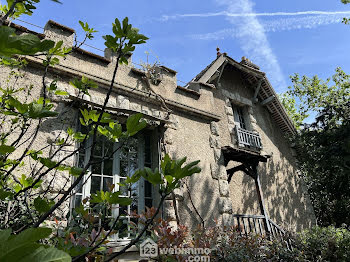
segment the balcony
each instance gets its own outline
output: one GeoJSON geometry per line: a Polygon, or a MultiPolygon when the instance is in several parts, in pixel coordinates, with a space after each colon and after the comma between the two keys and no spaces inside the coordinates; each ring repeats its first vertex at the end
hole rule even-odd
{"type": "Polygon", "coordinates": [[[238,146],[250,148],[254,150],[261,150],[262,148],[261,138],[259,133],[258,132],[250,131],[247,130],[236,126],[236,132],[238,140],[238,146]]]}

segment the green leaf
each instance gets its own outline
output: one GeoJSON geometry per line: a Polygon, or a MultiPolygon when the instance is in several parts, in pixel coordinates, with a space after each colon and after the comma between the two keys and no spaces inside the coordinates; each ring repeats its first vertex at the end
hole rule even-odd
{"type": "Polygon", "coordinates": [[[131,205],[132,201],[132,199],[130,198],[123,197],[125,198],[118,198],[118,201],[115,201],[115,204],[118,204],[123,206],[127,206],[131,205]]]}
{"type": "Polygon", "coordinates": [[[153,185],[157,185],[162,184],[163,180],[162,181],[162,177],[157,168],[154,173],[150,168],[146,167],[141,171],[142,176],[153,185]]]}
{"type": "Polygon", "coordinates": [[[39,119],[47,117],[53,117],[58,115],[58,113],[54,111],[51,111],[51,107],[53,106],[49,105],[43,106],[43,103],[42,105],[39,99],[38,102],[34,102],[30,104],[29,105],[29,109],[28,114],[30,118],[35,119],[39,119]]]}
{"type": "Polygon", "coordinates": [[[8,191],[3,190],[5,189],[0,188],[0,200],[5,200],[7,197],[12,196],[13,196],[13,193],[8,191]]]}
{"type": "Polygon", "coordinates": [[[11,235],[11,231],[13,230],[10,229],[6,229],[4,230],[0,230],[0,243],[3,242],[7,241],[10,235],[11,235]]]}
{"type": "Polygon", "coordinates": [[[83,170],[83,168],[75,167],[71,167],[69,171],[70,174],[76,177],[78,177],[82,174],[83,170]]]}
{"type": "Polygon", "coordinates": [[[169,185],[170,184],[173,182],[174,179],[175,178],[169,175],[166,175],[165,178],[169,185]]]}
{"type": "Polygon", "coordinates": [[[3,155],[14,152],[15,151],[15,147],[6,145],[0,145],[0,155],[3,155]]]}
{"type": "Polygon", "coordinates": [[[5,26],[0,26],[0,56],[10,57],[14,55],[33,55],[39,52],[45,52],[54,46],[54,42],[50,40],[45,40],[41,41],[38,36],[32,34],[28,34],[16,35],[14,28],[9,27],[5,26]]]}
{"type": "Polygon", "coordinates": [[[65,91],[61,90],[56,90],[55,93],[57,95],[62,95],[60,96],[69,95],[69,93],[65,91]]]}
{"type": "Polygon", "coordinates": [[[41,158],[40,156],[39,160],[42,164],[48,168],[54,168],[57,164],[57,162],[52,160],[49,158],[41,158]]]}
{"type": "Polygon", "coordinates": [[[36,210],[40,213],[44,213],[48,211],[49,209],[50,211],[50,207],[51,207],[46,200],[45,200],[40,197],[36,197],[38,198],[35,198],[34,202],[34,206],[36,210]]]}
{"type": "Polygon", "coordinates": [[[69,262],[72,260],[70,256],[66,253],[53,247],[46,248],[42,247],[39,247],[39,248],[35,250],[36,251],[22,258],[19,262],[28,262],[26,261],[35,262],[69,262]]]}
{"type": "Polygon", "coordinates": [[[137,113],[128,117],[126,125],[127,133],[129,136],[133,136],[134,135],[141,130],[147,126],[147,124],[145,120],[140,121],[143,115],[141,113],[137,113]]]}
{"type": "Polygon", "coordinates": [[[48,228],[30,228],[17,235],[11,235],[6,242],[0,241],[0,261],[13,262],[17,262],[22,258],[32,253],[41,246],[37,242],[38,240],[43,239],[47,237],[51,234],[52,230],[48,228]]]}

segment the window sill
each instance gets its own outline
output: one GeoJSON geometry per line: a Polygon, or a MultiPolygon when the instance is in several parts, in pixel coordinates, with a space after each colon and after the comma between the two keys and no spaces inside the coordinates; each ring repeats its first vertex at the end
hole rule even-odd
{"type": "MultiPolygon", "coordinates": [[[[122,250],[131,240],[125,240],[121,239],[123,240],[116,240],[110,241],[107,245],[112,248],[113,252],[118,252],[122,250]]],[[[126,252],[139,252],[139,249],[134,245],[131,246],[131,247],[126,250],[126,252]]]]}

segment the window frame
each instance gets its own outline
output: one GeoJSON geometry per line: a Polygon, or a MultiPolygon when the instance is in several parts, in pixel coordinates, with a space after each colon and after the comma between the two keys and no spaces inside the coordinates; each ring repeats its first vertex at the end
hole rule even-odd
{"type": "Polygon", "coordinates": [[[231,106],[233,111],[234,121],[236,126],[245,130],[251,131],[251,127],[249,119],[247,112],[247,106],[237,104],[232,101],[231,102],[231,106]]]}
{"type": "MultiPolygon", "coordinates": [[[[140,168],[147,167],[153,168],[159,165],[159,151],[157,135],[159,135],[153,130],[148,129],[141,131],[131,139],[137,139],[136,143],[137,145],[137,167],[135,171],[140,168]],[[146,143],[145,136],[148,136],[149,146],[148,152],[146,152],[146,143]],[[146,154],[149,153],[149,160],[146,162],[146,154]]],[[[152,206],[155,206],[159,200],[158,192],[157,188],[141,177],[138,182],[137,197],[137,212],[139,213],[145,210],[146,199],[152,200],[152,206]],[[145,183],[149,183],[151,190],[150,196],[145,196],[145,183]]],[[[111,157],[113,162],[112,175],[114,187],[112,192],[117,192],[120,188],[119,184],[122,178],[127,178],[120,175],[121,163],[121,154],[122,148],[115,151],[121,144],[121,142],[117,142],[113,144],[113,156],[111,157]]],[[[74,190],[74,193],[71,198],[70,210],[77,205],[76,196],[80,194],[81,198],[80,203],[86,198],[91,196],[91,182],[94,175],[91,172],[91,166],[90,166],[82,181],[86,181],[81,187],[81,193],[79,188],[74,190]]],[[[112,236],[111,235],[111,240],[123,244],[127,243],[132,238],[130,232],[128,232],[126,237],[119,237],[118,233],[112,236]]],[[[84,153],[84,159],[83,163],[86,164],[91,154],[91,148],[92,140],[91,138],[87,141],[84,153]]],[[[128,214],[125,214],[122,219],[128,219],[128,231],[130,231],[130,221],[133,220],[130,215],[132,205],[128,205],[127,210],[128,214]]],[[[112,207],[112,213],[111,217],[114,218],[118,217],[120,210],[118,204],[116,207],[112,207]]],[[[75,157],[75,165],[78,166],[81,152],[78,152],[75,157]]],[[[89,201],[83,205],[89,206],[89,201]]],[[[101,177],[105,177],[104,176],[101,169],[101,177]]],[[[128,197],[130,197],[130,190],[128,190],[128,197]]],[[[103,181],[101,178],[101,183],[103,188],[103,181]]],[[[129,156],[128,158],[128,169],[129,167],[129,156]]],[[[106,157],[103,154],[102,157],[106,157]]]]}

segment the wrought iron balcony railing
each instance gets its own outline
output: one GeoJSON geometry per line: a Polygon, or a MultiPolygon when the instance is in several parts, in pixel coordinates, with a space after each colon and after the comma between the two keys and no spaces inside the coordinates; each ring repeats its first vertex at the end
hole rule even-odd
{"type": "Polygon", "coordinates": [[[286,245],[289,250],[292,246],[292,240],[284,237],[286,233],[285,231],[270,219],[262,215],[233,214],[233,218],[232,225],[237,227],[241,235],[255,234],[259,234],[263,236],[266,236],[270,238],[282,238],[286,245]]]}
{"type": "Polygon", "coordinates": [[[236,126],[236,130],[238,141],[238,145],[241,147],[247,147],[259,150],[262,149],[262,146],[260,134],[258,132],[250,131],[247,130],[236,126]]]}

